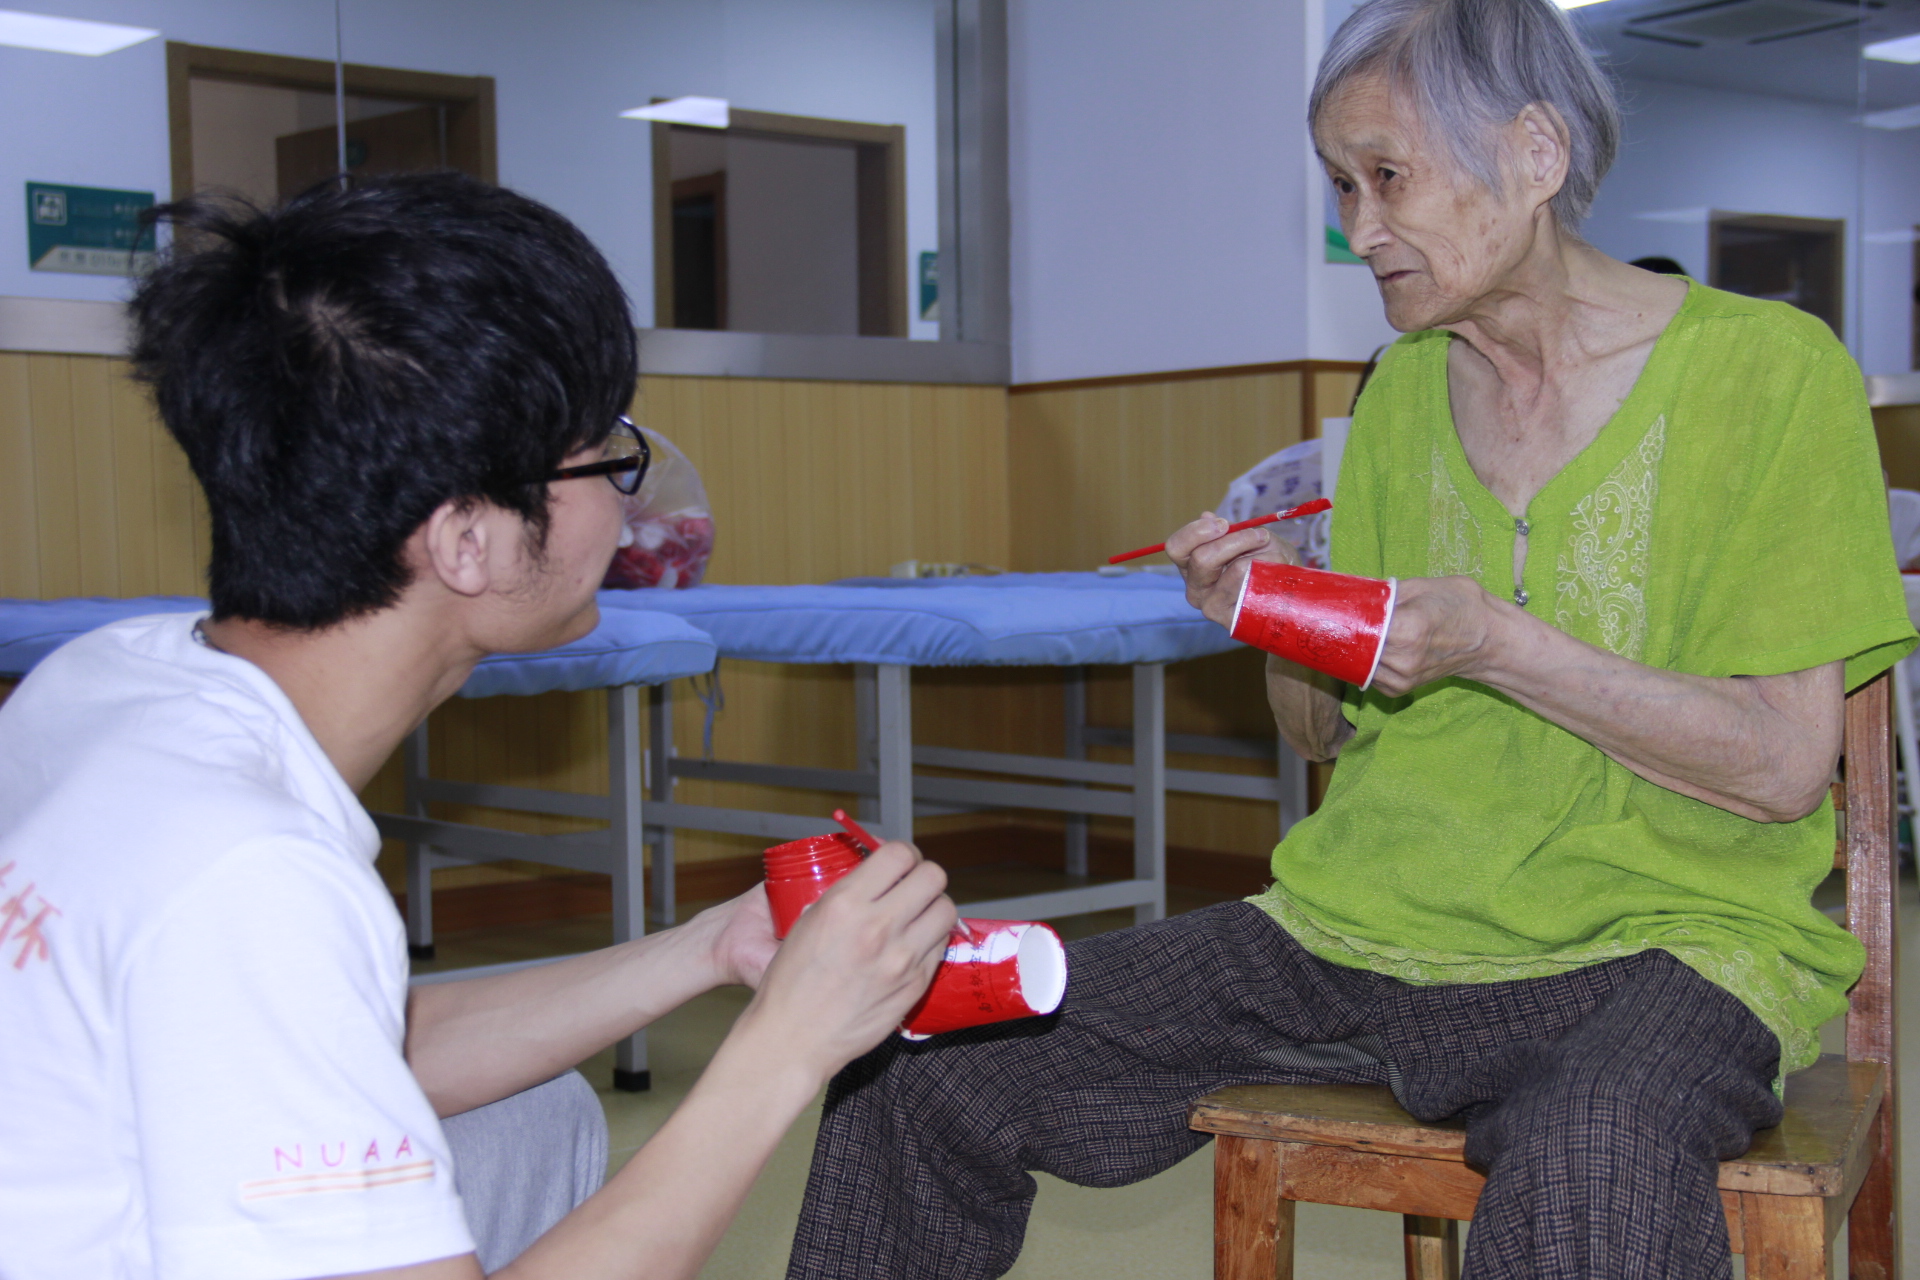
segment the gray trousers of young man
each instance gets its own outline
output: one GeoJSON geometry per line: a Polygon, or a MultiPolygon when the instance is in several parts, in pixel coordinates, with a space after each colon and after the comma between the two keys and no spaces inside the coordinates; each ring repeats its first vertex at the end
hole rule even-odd
{"type": "Polygon", "coordinates": [[[842,1072],[830,1089],[788,1276],[941,1280],[1002,1276],[1016,1261],[1040,1170],[1084,1186],[1121,1186],[1164,1171],[1207,1141],[1186,1127],[1191,1102],[1229,1083],[1390,1083],[1405,1108],[1420,1119],[1466,1118],[1468,1162],[1489,1174],[1467,1247],[1466,1272],[1476,1280],[1727,1280],[1732,1270],[1715,1164],[1746,1150],[1754,1130],[1779,1123],[1781,1108],[1772,1091],[1779,1042],[1743,1004],[1664,952],[1652,951],[1551,977],[1493,984],[1422,987],[1317,960],[1257,908],[1237,902],[1072,944],[1068,996],[1059,1015],[944,1035],[918,1045],[893,1038],[842,1072]]]}
{"type": "Polygon", "coordinates": [[[443,1119],[455,1175],[480,1265],[487,1274],[505,1266],[603,1184],[608,1156],[608,1130],[597,1094],[576,1070],[492,1104],[443,1119]]]}

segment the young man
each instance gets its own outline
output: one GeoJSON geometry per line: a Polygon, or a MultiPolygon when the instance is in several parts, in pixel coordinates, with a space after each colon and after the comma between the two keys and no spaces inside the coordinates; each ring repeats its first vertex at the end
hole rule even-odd
{"type": "Polygon", "coordinates": [[[403,737],[489,653],[540,650],[586,634],[621,524],[616,481],[637,468],[631,435],[613,433],[637,383],[627,304],[603,259],[571,224],[530,199],[442,174],[311,193],[272,213],[192,203],[169,210],[184,249],[142,284],[133,303],[135,362],[204,488],[212,523],[211,617],[155,616],[106,627],[53,654],[0,709],[0,1027],[0,1275],[264,1280],[351,1274],[450,1279],[481,1275],[472,1240],[530,1196],[563,1213],[588,1190],[513,1187],[516,1167],[579,1163],[542,1150],[599,1120],[569,1067],[703,990],[739,981],[759,990],[684,1105],[622,1171],[497,1274],[532,1277],[692,1276],[785,1128],[838,1068],[883,1038],[927,985],[954,917],[940,870],[903,845],[887,845],[826,896],[777,952],[759,889],[675,929],[564,963],[408,992],[403,928],[372,866],[379,837],[354,797],[403,737]]]}

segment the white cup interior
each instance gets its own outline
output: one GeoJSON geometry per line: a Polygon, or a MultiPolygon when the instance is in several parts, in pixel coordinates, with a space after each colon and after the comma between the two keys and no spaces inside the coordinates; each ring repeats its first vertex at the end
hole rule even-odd
{"type": "Polygon", "coordinates": [[[1035,923],[1022,929],[1016,959],[1017,971],[1023,999],[1035,1015],[1054,1013],[1063,999],[1067,983],[1067,964],[1063,945],[1054,930],[1035,923]]]}

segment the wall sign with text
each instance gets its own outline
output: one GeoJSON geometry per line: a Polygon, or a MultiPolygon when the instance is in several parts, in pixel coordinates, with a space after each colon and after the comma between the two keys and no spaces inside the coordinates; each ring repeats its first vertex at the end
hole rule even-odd
{"type": "Polygon", "coordinates": [[[29,262],[32,270],[97,275],[134,275],[151,268],[155,259],[153,230],[140,226],[140,215],[155,204],[154,193],[31,182],[26,184],[29,262]]]}

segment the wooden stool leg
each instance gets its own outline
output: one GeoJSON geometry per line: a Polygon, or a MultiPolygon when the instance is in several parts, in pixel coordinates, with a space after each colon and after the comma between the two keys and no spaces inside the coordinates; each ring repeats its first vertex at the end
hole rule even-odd
{"type": "Polygon", "coordinates": [[[1280,1198],[1281,1174],[1284,1153],[1282,1144],[1273,1141],[1221,1135],[1215,1139],[1215,1173],[1214,1280],[1292,1280],[1295,1204],[1280,1198]]]}
{"type": "Polygon", "coordinates": [[[1403,1214],[1406,1275],[1408,1280],[1459,1280],[1460,1271],[1458,1235],[1458,1225],[1455,1220],[1403,1214]]]}
{"type": "Polygon", "coordinates": [[[1852,1280],[1900,1280],[1900,1225],[1897,1208],[1898,1169],[1890,1140],[1892,1106],[1890,1099],[1875,1122],[1878,1148],[1848,1217],[1849,1253],[1849,1274],[1852,1280]]]}
{"type": "Polygon", "coordinates": [[[1743,1193],[1743,1218],[1745,1275],[1750,1280],[1828,1280],[1829,1264],[1825,1226],[1826,1204],[1822,1197],[1743,1193]]]}

